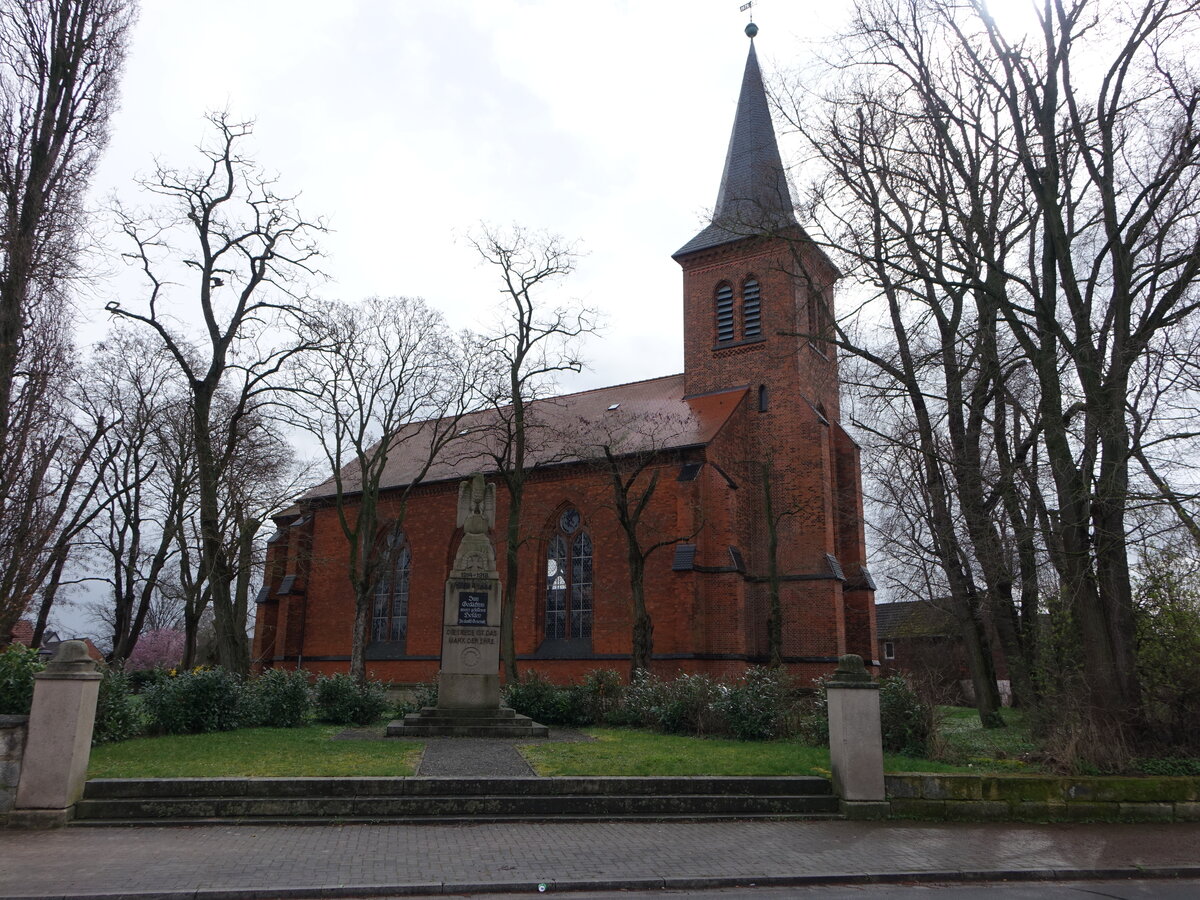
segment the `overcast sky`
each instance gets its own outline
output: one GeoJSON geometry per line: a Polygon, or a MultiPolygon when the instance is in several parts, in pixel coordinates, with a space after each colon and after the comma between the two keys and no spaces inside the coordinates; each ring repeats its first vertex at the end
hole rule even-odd
{"type": "MultiPolygon", "coordinates": [[[[202,4],[144,0],[132,41],[110,145],[94,183],[97,206],[115,191],[126,204],[146,201],[131,185],[158,158],[173,165],[194,164],[206,110],[222,109],[257,120],[252,150],[259,161],[279,174],[283,189],[299,191],[302,212],[328,221],[323,293],[354,300],[371,294],[424,296],[459,325],[484,324],[498,299],[494,274],[480,267],[462,237],[481,221],[519,224],[577,239],[586,255],[565,290],[603,312],[607,326],[585,349],[590,370],[562,387],[580,389],[678,372],[682,369],[681,278],[670,255],[704,225],[716,194],[748,45],[738,0],[598,0],[584,4],[530,0],[338,0],[207,0],[202,4]]],[[[837,13],[843,4],[764,0],[755,7],[760,61],[768,74],[810,55],[810,41],[830,28],[821,11],[837,13]]],[[[99,295],[86,304],[90,320],[81,340],[95,340],[108,324],[99,295]]]]}

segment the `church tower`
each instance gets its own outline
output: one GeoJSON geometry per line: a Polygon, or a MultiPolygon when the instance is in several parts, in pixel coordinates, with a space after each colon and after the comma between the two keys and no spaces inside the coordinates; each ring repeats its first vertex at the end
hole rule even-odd
{"type": "MultiPolygon", "coordinates": [[[[767,616],[767,573],[773,568],[779,574],[784,660],[815,671],[845,652],[855,652],[869,661],[875,658],[873,586],[866,570],[858,448],[841,426],[837,353],[832,341],[833,287],[839,271],[797,222],[753,41],[758,29],[752,22],[745,30],[751,40],[727,154],[711,222],[673,255],[683,270],[685,393],[691,398],[745,386],[748,423],[742,459],[725,461],[738,473],[738,538],[746,549],[745,616],[750,631],[767,616]],[[766,485],[776,519],[774,565],[769,557],[770,531],[766,519],[766,485]]],[[[765,653],[766,631],[754,642],[765,653]]]]}

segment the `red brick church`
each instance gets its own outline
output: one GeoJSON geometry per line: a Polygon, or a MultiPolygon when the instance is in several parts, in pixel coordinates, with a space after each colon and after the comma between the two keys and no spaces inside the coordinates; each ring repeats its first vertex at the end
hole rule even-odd
{"type": "MultiPolygon", "coordinates": [[[[542,412],[563,422],[603,422],[604,416],[655,417],[681,423],[654,453],[659,485],[643,519],[646,534],[688,536],[649,557],[645,575],[646,603],[653,622],[653,669],[665,677],[680,671],[733,674],[767,661],[769,555],[762,468],[769,461],[777,526],[776,567],[783,611],[782,654],[788,669],[805,678],[828,672],[842,653],[875,659],[874,586],[866,569],[858,448],[839,423],[838,361],[832,345],[819,339],[831,323],[836,268],[797,224],[752,41],[712,222],[673,255],[683,270],[684,373],[554,398],[542,412]]],[[[625,540],[613,513],[608,476],[587,460],[557,458],[534,469],[527,481],[514,632],[519,666],[564,682],[597,668],[629,670],[632,617],[625,540]]],[[[348,670],[354,603],[346,575],[346,545],[331,499],[320,485],[277,519],[257,608],[253,651],[257,664],[329,672],[348,670]]],[[[456,506],[460,481],[479,467],[441,462],[410,492],[401,538],[393,541],[377,595],[367,655],[369,676],[390,682],[433,681],[439,668],[444,587],[457,544],[456,506]]],[[[389,459],[389,487],[406,485],[406,460],[389,459]]],[[[505,521],[505,490],[497,486],[496,522],[505,521]]],[[[384,494],[380,504],[383,520],[397,505],[384,494]]],[[[495,546],[503,580],[502,528],[495,546]]]]}

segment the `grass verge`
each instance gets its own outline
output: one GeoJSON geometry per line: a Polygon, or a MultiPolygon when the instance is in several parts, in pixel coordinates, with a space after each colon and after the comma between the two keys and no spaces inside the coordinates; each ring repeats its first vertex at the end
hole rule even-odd
{"type": "MultiPolygon", "coordinates": [[[[599,776],[786,775],[829,775],[828,748],[817,748],[793,741],[748,742],[715,738],[702,738],[624,729],[590,728],[583,731],[596,740],[588,742],[530,744],[519,746],[520,751],[540,776],[590,775],[599,776]]],[[[891,772],[934,771],[974,771],[978,769],[888,754],[885,758],[885,770],[891,772]]]]}
{"type": "Polygon", "coordinates": [[[412,776],[424,747],[405,741],[332,740],[332,736],[345,729],[341,726],[312,725],[293,729],[255,728],[216,733],[139,738],[93,748],[87,777],[93,778],[203,777],[412,776]]]}
{"type": "Polygon", "coordinates": [[[1036,767],[1027,766],[1020,758],[1038,749],[1032,738],[1024,710],[1005,708],[1001,713],[1007,727],[987,729],[982,727],[976,709],[968,707],[942,706],[938,711],[941,718],[939,736],[943,746],[942,756],[957,763],[971,764],[977,769],[981,767],[1004,771],[1036,771],[1036,767]]]}

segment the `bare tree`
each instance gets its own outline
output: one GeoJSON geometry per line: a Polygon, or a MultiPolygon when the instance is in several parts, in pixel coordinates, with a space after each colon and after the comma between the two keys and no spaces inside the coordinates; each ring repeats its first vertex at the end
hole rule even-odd
{"type": "Polygon", "coordinates": [[[74,542],[103,504],[102,475],[113,460],[111,449],[101,446],[112,421],[77,422],[71,400],[73,381],[77,374],[62,305],[50,304],[33,309],[22,343],[21,365],[10,411],[9,439],[0,450],[0,634],[6,642],[12,626],[26,610],[37,608],[34,637],[38,641],[46,627],[74,542]]]}
{"type": "Polygon", "coordinates": [[[501,607],[501,649],[507,682],[518,680],[514,635],[514,615],[519,572],[519,550],[525,537],[521,529],[525,485],[532,459],[545,432],[531,404],[550,395],[559,372],[579,372],[583,366],[576,347],[580,338],[596,330],[596,312],[578,304],[548,305],[541,296],[574,270],[577,256],[575,248],[557,236],[534,233],[518,226],[503,230],[484,225],[471,242],[484,262],[498,269],[505,317],[497,332],[485,344],[500,374],[488,391],[487,401],[495,411],[487,452],[506,489],[509,501],[505,526],[505,581],[501,607]]]}
{"type": "Polygon", "coordinates": [[[175,551],[179,511],[190,485],[185,473],[172,464],[179,456],[160,444],[168,419],[186,409],[172,358],[151,336],[114,332],[96,347],[81,380],[79,405],[83,416],[93,423],[112,421],[98,449],[114,462],[97,473],[106,486],[107,503],[89,528],[93,549],[104,560],[108,575],[101,577],[111,591],[104,617],[112,626],[111,661],[123,661],[133,651],[158,591],[158,579],[175,551]]]}
{"type": "Polygon", "coordinates": [[[209,116],[215,135],[200,151],[205,163],[200,170],[177,170],[158,165],[154,176],[140,185],[163,202],[156,219],[146,219],[118,209],[121,229],[133,248],[125,254],[140,268],[149,288],[144,304],[135,309],[110,301],[109,312],[149,327],[173,357],[188,387],[195,449],[201,544],[199,564],[211,591],[220,664],[239,673],[249,670],[249,650],[245,625],[232,592],[237,567],[221,532],[221,478],[239,453],[240,420],[254,412],[277,387],[276,376],[287,360],[304,347],[294,342],[273,343],[282,326],[303,317],[301,306],[318,252],[313,239],[324,226],[304,218],[294,207],[293,198],[279,192],[274,179],[241,153],[241,143],[251,134],[252,126],[221,113],[209,116]],[[188,283],[194,300],[188,314],[197,318],[202,346],[195,349],[181,337],[183,327],[173,289],[188,283]],[[217,428],[215,403],[221,390],[232,400],[227,424],[217,428]]]}
{"type": "Polygon", "coordinates": [[[653,653],[653,622],[645,600],[644,578],[648,559],[659,549],[694,537],[698,529],[686,534],[656,532],[643,519],[656,493],[663,467],[678,465],[677,454],[671,453],[671,448],[688,423],[674,416],[618,409],[610,411],[600,421],[582,420],[576,423],[576,433],[585,435],[579,456],[591,460],[603,472],[611,487],[611,508],[616,517],[625,541],[632,617],[631,632],[631,679],[640,671],[649,672],[653,653]]]}
{"type": "MultiPolygon", "coordinates": [[[[1158,341],[1190,320],[1200,299],[1200,224],[1196,212],[1200,177],[1200,87],[1184,57],[1196,35],[1197,3],[1142,0],[1103,5],[1090,0],[1048,0],[1032,37],[1013,42],[1001,32],[982,1],[894,0],[859,5],[832,110],[821,127],[803,126],[830,174],[820,197],[832,237],[887,302],[899,357],[887,372],[908,390],[912,410],[931,409],[921,433],[923,466],[938,512],[942,560],[980,567],[992,599],[1011,592],[1013,583],[993,510],[1003,509],[1025,547],[1033,520],[1071,613],[1087,675],[1081,682],[1083,713],[1096,733],[1130,737],[1139,718],[1129,563],[1130,460],[1135,456],[1129,409],[1137,374],[1158,341]],[[959,376],[943,364],[918,395],[911,390],[926,343],[949,360],[948,344],[972,334],[952,355],[969,363],[959,376]],[[1019,470],[1036,442],[1050,490],[1019,470]],[[944,405],[949,446],[935,444],[930,396],[944,405]],[[967,542],[952,541],[952,492],[960,503],[967,542]],[[1009,380],[1027,370],[1034,397],[1016,397],[1009,380]],[[986,429],[1001,448],[992,472],[980,440],[986,429]],[[1018,410],[1032,426],[1018,438],[1004,430],[1018,410]],[[1022,510],[1021,489],[1036,502],[1022,510]]],[[[1027,552],[1019,556],[1023,597],[1030,584],[1027,552]]],[[[1012,619],[1010,604],[997,623],[1003,639],[1012,619]]]]}
{"type": "Polygon", "coordinates": [[[83,228],[82,202],[94,167],[104,146],[135,5],[131,0],[9,0],[0,9],[0,454],[7,441],[18,384],[25,325],[33,303],[64,303],[63,282],[74,274],[83,228]]]}
{"type": "Polygon", "coordinates": [[[388,537],[402,533],[407,498],[459,432],[459,421],[471,406],[483,356],[469,334],[453,335],[440,313],[418,298],[371,298],[354,306],[330,302],[314,317],[315,331],[307,337],[320,349],[295,359],[289,421],[318,439],[331,475],[330,487],[339,522],[349,546],[347,577],[355,600],[350,673],[359,683],[366,679],[366,654],[380,573],[386,559],[388,537]],[[379,500],[386,490],[394,501],[383,523],[379,500]],[[389,479],[389,463],[400,475],[389,479]]]}

